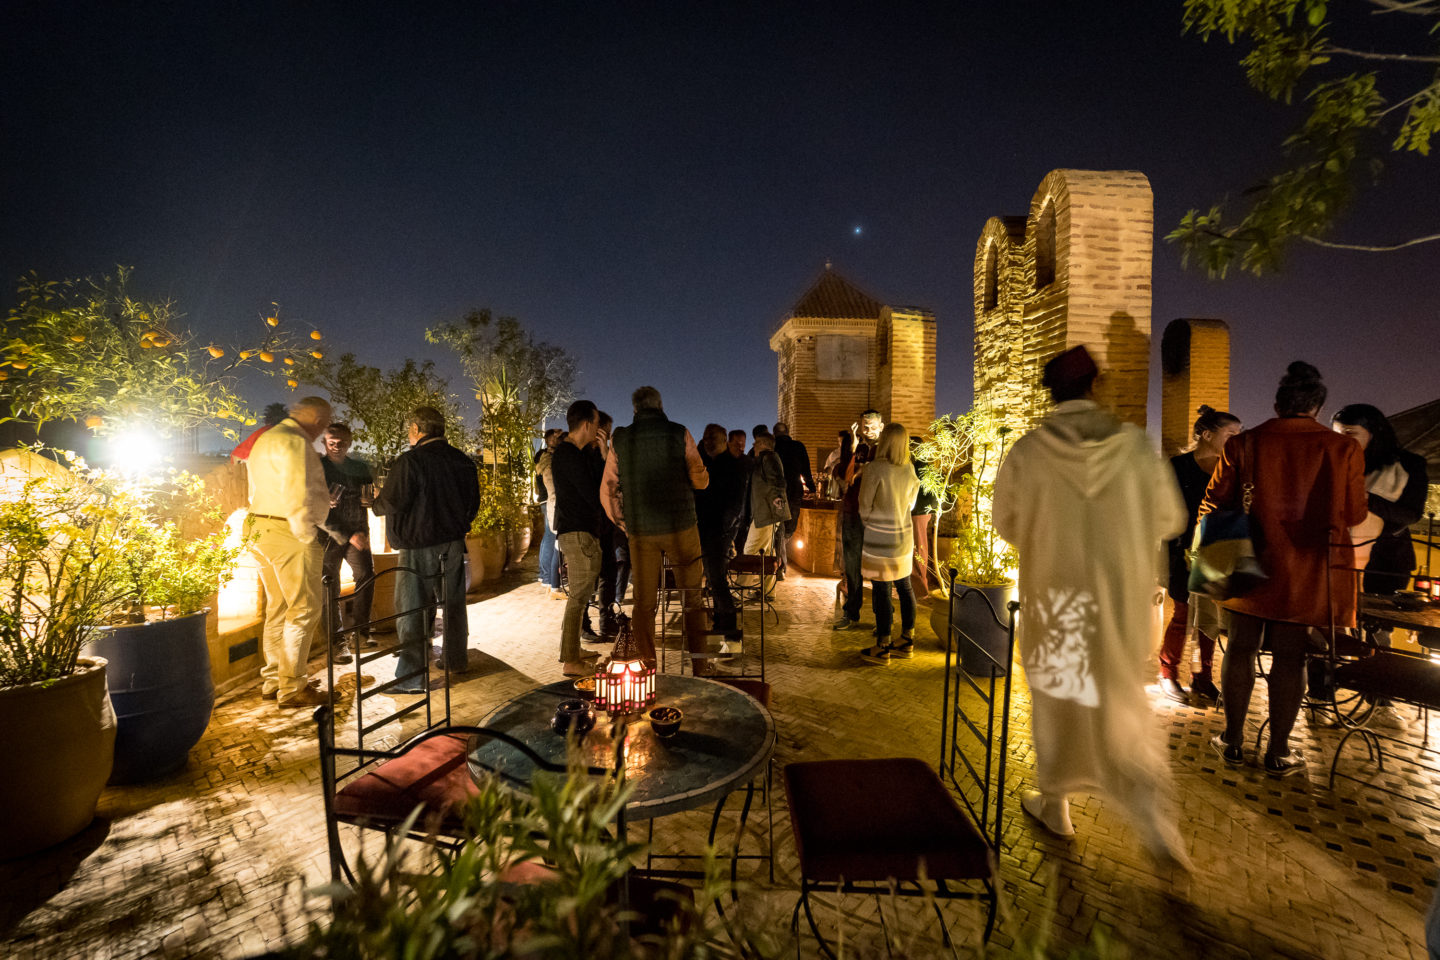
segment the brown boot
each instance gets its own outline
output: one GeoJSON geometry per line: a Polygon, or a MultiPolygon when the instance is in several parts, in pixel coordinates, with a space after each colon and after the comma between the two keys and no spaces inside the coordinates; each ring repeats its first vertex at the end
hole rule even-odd
{"type": "Polygon", "coordinates": [[[294,709],[322,705],[328,703],[328,698],[326,694],[307,686],[296,693],[278,703],[279,709],[294,709]]]}

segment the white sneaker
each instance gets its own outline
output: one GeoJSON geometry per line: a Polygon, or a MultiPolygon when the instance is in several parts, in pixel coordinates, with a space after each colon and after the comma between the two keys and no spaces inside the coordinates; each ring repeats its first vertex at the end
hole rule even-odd
{"type": "Polygon", "coordinates": [[[1074,837],[1075,831],[1069,815],[1068,799],[1051,800],[1039,791],[1025,791],[1020,802],[1025,812],[1038,821],[1053,835],[1064,838],[1074,837]]]}

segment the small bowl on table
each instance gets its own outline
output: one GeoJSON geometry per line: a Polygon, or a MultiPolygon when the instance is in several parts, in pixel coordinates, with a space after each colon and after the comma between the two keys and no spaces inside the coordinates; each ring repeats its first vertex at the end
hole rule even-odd
{"type": "Polygon", "coordinates": [[[593,700],[596,692],[596,679],[592,676],[587,676],[576,679],[573,684],[574,689],[577,697],[587,701],[593,700]]]}
{"type": "Polygon", "coordinates": [[[596,721],[593,705],[582,699],[566,699],[558,704],[550,726],[554,731],[563,736],[573,730],[577,738],[582,737],[594,727],[596,721]]]}
{"type": "Polygon", "coordinates": [[[652,709],[647,713],[647,717],[655,734],[662,739],[671,737],[679,731],[683,718],[683,713],[677,707],[661,706],[652,709]]]}

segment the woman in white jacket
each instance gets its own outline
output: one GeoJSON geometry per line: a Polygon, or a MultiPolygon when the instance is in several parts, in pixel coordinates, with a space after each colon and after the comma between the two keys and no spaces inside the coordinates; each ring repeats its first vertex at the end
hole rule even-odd
{"type": "Polygon", "coordinates": [[[864,528],[861,562],[862,576],[872,581],[872,606],[876,621],[876,644],[861,651],[862,660],[870,664],[885,665],[893,658],[912,658],[916,603],[910,580],[914,542],[911,512],[920,485],[911,462],[907,430],[902,423],[890,423],[884,429],[878,442],[875,460],[866,466],[859,493],[859,509],[864,528]],[[901,616],[901,633],[898,641],[891,643],[892,620],[891,587],[898,591],[901,616]]]}

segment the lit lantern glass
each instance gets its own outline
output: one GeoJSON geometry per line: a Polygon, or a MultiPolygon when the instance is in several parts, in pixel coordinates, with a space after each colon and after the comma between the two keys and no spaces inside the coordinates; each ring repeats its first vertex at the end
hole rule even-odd
{"type": "Polygon", "coordinates": [[[599,668],[595,678],[595,707],[606,710],[612,716],[641,712],[655,701],[655,667],[641,656],[636,646],[627,616],[620,614],[618,618],[618,635],[609,660],[599,668]]]}

